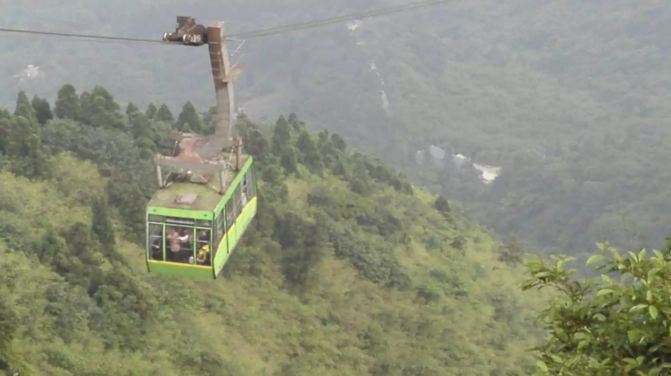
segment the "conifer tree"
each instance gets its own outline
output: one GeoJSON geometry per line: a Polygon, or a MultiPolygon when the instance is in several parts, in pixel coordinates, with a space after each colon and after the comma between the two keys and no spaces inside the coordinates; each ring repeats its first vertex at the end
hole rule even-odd
{"type": "Polygon", "coordinates": [[[273,145],[273,152],[276,154],[281,155],[283,150],[288,146],[291,140],[291,131],[290,126],[284,116],[280,116],[276,122],[272,141],[273,145]]]}
{"type": "Polygon", "coordinates": [[[32,106],[29,99],[24,91],[20,91],[18,94],[17,99],[14,115],[17,116],[22,116],[27,119],[31,121],[36,121],[37,119],[35,110],[32,106]]]}
{"type": "Polygon", "coordinates": [[[6,151],[9,156],[14,158],[12,165],[12,170],[17,174],[24,176],[33,178],[46,176],[49,171],[47,157],[41,143],[40,130],[35,120],[29,120],[22,116],[15,116],[9,123],[6,151]]]}
{"type": "Polygon", "coordinates": [[[175,121],[173,115],[167,105],[163,104],[162,104],[158,110],[155,117],[156,120],[161,121],[172,123],[175,121]]]}
{"type": "Polygon", "coordinates": [[[298,173],[298,163],[297,154],[294,148],[290,146],[286,148],[282,154],[280,162],[282,166],[287,174],[298,173]]]}
{"type": "Polygon", "coordinates": [[[126,114],[130,121],[130,119],[132,114],[136,113],[134,112],[139,112],[139,108],[132,102],[129,102],[127,105],[126,110],[126,114]]]}
{"type": "Polygon", "coordinates": [[[49,102],[45,99],[37,97],[39,96],[34,96],[32,100],[31,104],[34,109],[36,113],[37,121],[42,125],[46,124],[47,121],[53,118],[53,114],[49,102]]]}
{"type": "Polygon", "coordinates": [[[81,109],[79,96],[78,96],[74,87],[67,83],[66,85],[62,86],[58,93],[54,108],[56,116],[60,118],[66,118],[76,120],[80,118],[80,113],[81,109]]]}
{"type": "Polygon", "coordinates": [[[148,118],[141,112],[138,111],[131,114],[130,117],[132,134],[135,139],[136,145],[142,149],[142,158],[149,158],[153,155],[157,148],[155,141],[156,137],[155,131],[152,127],[152,125],[148,118]]]}
{"type": "Polygon", "coordinates": [[[154,119],[157,114],[158,110],[156,106],[152,103],[150,103],[147,107],[145,114],[149,119],[154,119]]]}
{"type": "Polygon", "coordinates": [[[120,106],[114,100],[107,90],[100,86],[96,86],[91,93],[83,92],[80,98],[80,116],[79,120],[97,127],[122,129],[124,128],[123,117],[119,112],[120,106]]]}
{"type": "Polygon", "coordinates": [[[114,99],[114,97],[103,87],[98,85],[94,87],[92,93],[91,91],[91,96],[95,98],[98,97],[102,98],[104,101],[104,108],[109,112],[115,112],[120,110],[120,106],[114,99]]]}
{"type": "Polygon", "coordinates": [[[346,144],[344,140],[341,136],[336,133],[332,133],[331,136],[331,141],[335,147],[341,151],[344,151],[346,148],[346,144]]]}
{"type": "Polygon", "coordinates": [[[245,139],[245,148],[247,152],[248,152],[260,161],[264,160],[266,155],[269,151],[269,146],[267,141],[261,132],[255,129],[253,129],[245,139]]]}
{"type": "Polygon", "coordinates": [[[309,134],[306,130],[302,130],[299,136],[297,143],[297,148],[301,151],[302,155],[302,161],[308,168],[311,172],[316,173],[321,173],[323,166],[322,156],[319,150],[309,134]]]}
{"type": "Polygon", "coordinates": [[[445,215],[449,215],[451,209],[447,200],[442,196],[438,196],[435,202],[434,203],[434,207],[440,212],[445,215]]]}
{"type": "Polygon", "coordinates": [[[178,117],[177,124],[177,128],[181,131],[190,131],[196,133],[202,133],[204,125],[201,119],[192,103],[189,101],[184,104],[181,112],[178,117]]]}
{"type": "Polygon", "coordinates": [[[91,207],[92,215],[92,230],[101,244],[103,252],[108,256],[112,256],[116,254],[115,249],[116,244],[113,226],[110,217],[107,203],[104,197],[101,197],[94,200],[91,207]]]}

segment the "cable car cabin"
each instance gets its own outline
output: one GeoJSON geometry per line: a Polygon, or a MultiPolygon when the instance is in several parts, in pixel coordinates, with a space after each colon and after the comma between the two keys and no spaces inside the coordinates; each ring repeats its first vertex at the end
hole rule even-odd
{"type": "MultiPolygon", "coordinates": [[[[175,181],[156,192],[147,206],[146,256],[148,271],[169,275],[203,278],[217,278],[257,211],[256,183],[253,167],[253,157],[242,154],[239,170],[227,169],[220,171],[223,195],[206,184],[200,184],[189,181],[175,181]]],[[[160,168],[156,167],[160,176],[160,168]]]]}

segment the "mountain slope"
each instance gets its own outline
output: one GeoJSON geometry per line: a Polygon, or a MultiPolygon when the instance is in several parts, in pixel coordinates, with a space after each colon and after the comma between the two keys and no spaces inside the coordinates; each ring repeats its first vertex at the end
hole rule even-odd
{"type": "Polygon", "coordinates": [[[116,123],[82,123],[72,119],[55,119],[36,127],[27,108],[19,106],[18,116],[0,113],[3,170],[0,177],[0,226],[3,230],[0,263],[5,271],[0,289],[1,368],[5,371],[20,370],[22,374],[170,375],[197,374],[378,374],[382,375],[503,374],[528,374],[534,369],[531,355],[525,351],[535,342],[533,296],[521,296],[519,254],[513,254],[443,200],[407,183],[406,179],[382,163],[347,149],[340,136],[324,132],[313,136],[296,117],[280,118],[274,128],[260,127],[243,118],[238,128],[259,163],[260,210],[252,228],[225,268],[223,279],[212,281],[173,279],[146,273],[142,247],[135,240],[135,228],[144,226],[140,218],[124,215],[135,205],[129,198],[146,176],[134,174],[148,141],[136,130],[138,113],[123,121],[124,129],[113,128],[116,123]],[[76,128],[79,142],[69,152],[64,137],[76,128]],[[43,141],[17,131],[19,124],[33,124],[31,131],[43,141]],[[123,155],[108,157],[111,147],[126,149],[123,155]],[[139,158],[135,164],[124,162],[130,155],[139,158]]]}

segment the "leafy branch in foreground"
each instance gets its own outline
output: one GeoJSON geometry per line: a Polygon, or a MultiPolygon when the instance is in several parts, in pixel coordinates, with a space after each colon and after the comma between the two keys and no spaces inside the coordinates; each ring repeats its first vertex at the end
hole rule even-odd
{"type": "Polygon", "coordinates": [[[668,374],[671,370],[671,253],[654,250],[651,254],[645,250],[624,253],[606,244],[598,244],[601,253],[588,258],[587,265],[601,273],[600,279],[581,280],[573,276],[574,270],[565,268],[565,264],[570,258],[558,258],[552,264],[539,259],[526,263],[530,277],[523,285],[523,290],[549,288],[558,293],[549,303],[540,316],[548,336],[543,344],[534,349],[540,355],[538,374],[569,375],[654,375],[668,374]]]}

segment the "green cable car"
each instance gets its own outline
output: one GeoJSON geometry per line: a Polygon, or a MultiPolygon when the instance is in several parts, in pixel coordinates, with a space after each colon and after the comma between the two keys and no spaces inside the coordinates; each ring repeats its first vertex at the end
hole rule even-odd
{"type": "Polygon", "coordinates": [[[173,156],[155,155],[156,171],[159,188],[148,204],[146,212],[146,262],[148,271],[162,274],[200,278],[217,278],[257,211],[257,199],[253,157],[242,153],[242,139],[231,137],[233,122],[233,80],[236,74],[231,68],[225,42],[223,23],[216,23],[207,27],[197,25],[192,17],[178,17],[176,31],[164,34],[164,41],[193,46],[208,44],[215,89],[217,110],[215,114],[216,126],[214,134],[206,136],[188,133],[174,133],[173,137],[178,143],[179,153],[173,156]]]}
{"type": "Polygon", "coordinates": [[[147,266],[149,271],[163,274],[201,278],[216,278],[243,235],[256,213],[257,207],[256,184],[252,156],[243,156],[244,161],[239,171],[226,171],[223,175],[226,188],[223,195],[205,184],[200,184],[189,181],[177,181],[158,191],[152,198],[147,207],[147,266]]]}

